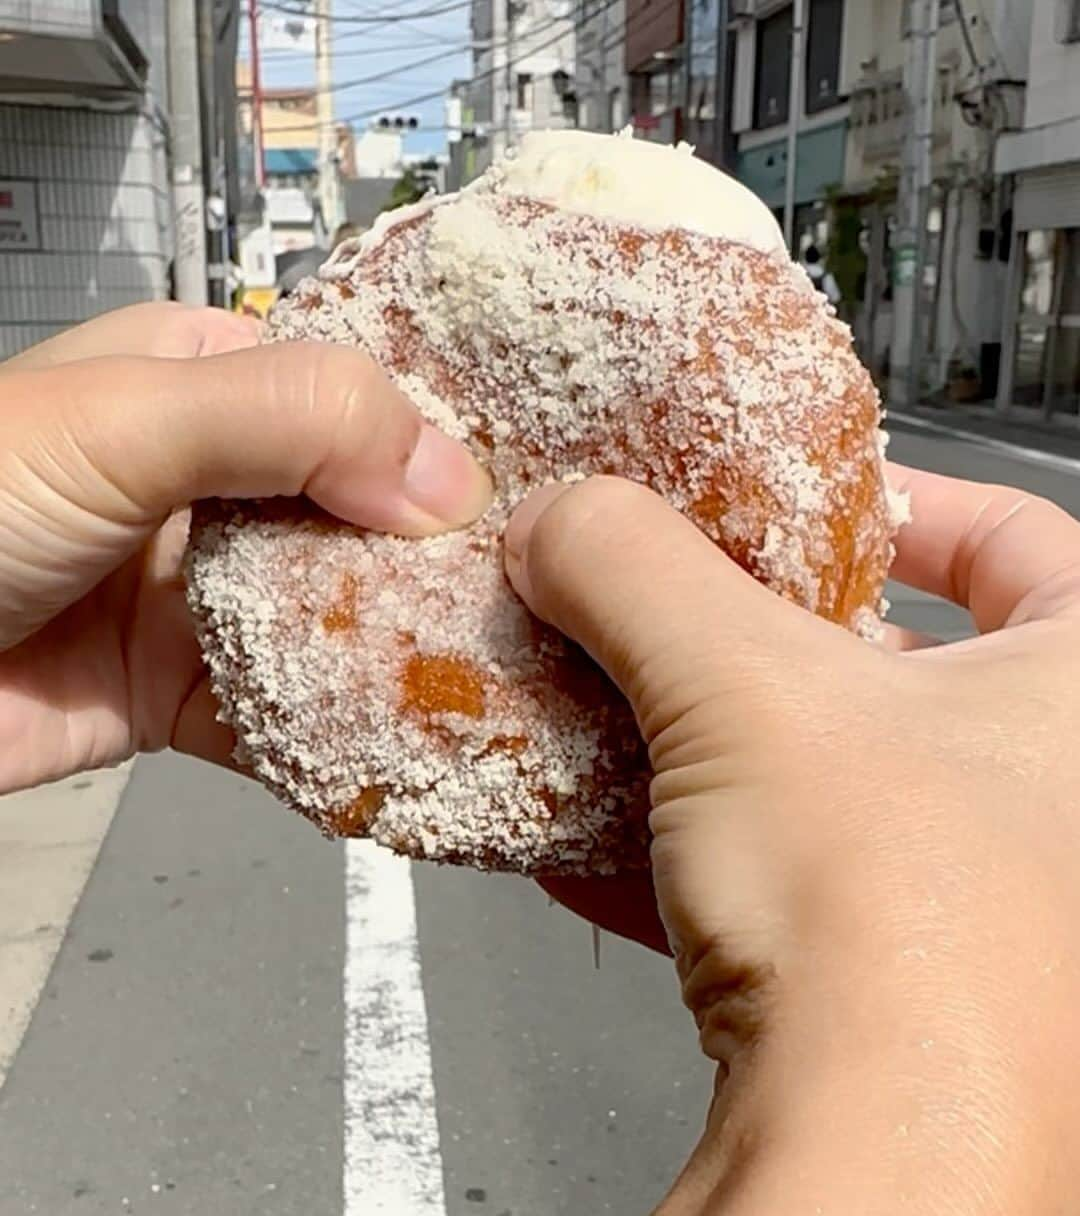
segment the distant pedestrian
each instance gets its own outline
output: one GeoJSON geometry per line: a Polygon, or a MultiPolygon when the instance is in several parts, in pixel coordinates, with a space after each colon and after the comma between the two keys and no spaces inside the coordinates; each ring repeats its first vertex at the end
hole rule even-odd
{"type": "Polygon", "coordinates": [[[834,277],[823,265],[820,252],[816,246],[811,243],[804,252],[802,259],[802,266],[816,289],[826,296],[830,302],[835,306],[839,304],[842,298],[842,294],[834,277]]]}

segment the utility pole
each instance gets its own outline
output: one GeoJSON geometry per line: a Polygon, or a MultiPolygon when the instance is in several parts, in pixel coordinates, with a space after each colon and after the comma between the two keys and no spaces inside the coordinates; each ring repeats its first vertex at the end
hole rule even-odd
{"type": "Polygon", "coordinates": [[[197,5],[198,68],[199,72],[202,121],[203,170],[206,210],[208,295],[210,304],[220,307],[226,305],[227,211],[221,110],[217,103],[217,5],[210,0],[201,0],[197,5]]]}
{"type": "Polygon", "coordinates": [[[714,132],[713,163],[724,169],[734,169],[734,153],[732,147],[731,116],[731,76],[729,60],[731,38],[729,0],[716,0],[718,7],[716,58],[715,73],[714,132]]]}
{"type": "Polygon", "coordinates": [[[265,160],[263,130],[261,69],[258,24],[258,9],[256,0],[248,0],[248,11],[250,54],[250,81],[252,93],[252,126],[254,161],[254,179],[257,188],[261,190],[265,184],[265,160]]]}
{"type": "Polygon", "coordinates": [[[910,0],[911,14],[908,55],[905,70],[906,131],[898,193],[897,240],[893,261],[893,298],[894,320],[890,359],[889,404],[897,409],[916,405],[920,394],[921,320],[921,297],[931,185],[937,42],[940,20],[940,0],[910,0]]]}
{"type": "Polygon", "coordinates": [[[607,0],[602,0],[601,11],[601,24],[598,47],[599,53],[599,106],[597,127],[605,133],[612,133],[612,118],[607,80],[608,50],[608,20],[610,5],[607,0]]]}
{"type": "Polygon", "coordinates": [[[513,46],[515,18],[514,0],[494,0],[504,4],[506,24],[504,83],[504,153],[510,150],[514,141],[514,104],[516,100],[516,89],[513,77],[514,57],[514,50],[513,46]]]}
{"type": "Polygon", "coordinates": [[[683,97],[681,131],[676,132],[676,139],[692,143],[691,118],[694,88],[693,72],[694,40],[693,0],[687,0],[682,4],[683,38],[682,52],[683,62],[683,97]]]}
{"type": "Polygon", "coordinates": [[[201,306],[207,303],[207,266],[200,98],[196,0],[171,0],[167,7],[168,33],[168,87],[171,122],[171,173],[175,234],[174,282],[176,298],[184,303],[201,306]]]}
{"type": "Polygon", "coordinates": [[[798,140],[802,111],[805,4],[804,0],[794,0],[792,12],[791,58],[784,213],[784,235],[787,248],[793,253],[798,140]]]}
{"type": "Polygon", "coordinates": [[[316,60],[315,64],[318,136],[319,202],[328,237],[332,237],[334,231],[342,219],[339,206],[337,147],[333,114],[331,28],[331,0],[315,0],[314,10],[316,23],[316,60]]]}

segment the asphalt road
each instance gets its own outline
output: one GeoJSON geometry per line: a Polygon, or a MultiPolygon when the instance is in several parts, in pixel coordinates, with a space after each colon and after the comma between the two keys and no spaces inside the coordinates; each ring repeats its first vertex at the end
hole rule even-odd
{"type": "MultiPolygon", "coordinates": [[[[693,1144],[712,1083],[665,961],[607,937],[596,972],[588,930],[522,880],[416,866],[376,873],[360,853],[351,857],[348,901],[345,849],[327,843],[245,781],[169,755],[137,764],[0,1098],[0,1216],[135,1213],[288,1216],[568,1216],[647,1213],[693,1144]],[[407,1205],[384,1197],[403,1182],[394,1152],[431,1168],[407,1205]],[[370,1001],[363,981],[374,959],[387,958],[392,989],[370,1001]],[[406,1035],[387,1009],[409,1022],[406,1035]]],[[[893,457],[951,474],[1023,484],[1080,513],[1080,477],[942,436],[896,428],[893,457]]],[[[964,613],[903,589],[893,589],[894,616],[917,629],[954,637],[969,629],[964,613]]]]}

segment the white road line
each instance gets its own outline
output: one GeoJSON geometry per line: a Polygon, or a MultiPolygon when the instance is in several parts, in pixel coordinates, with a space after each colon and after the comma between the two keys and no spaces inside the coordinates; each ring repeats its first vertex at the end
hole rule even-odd
{"type": "Polygon", "coordinates": [[[1053,468],[1073,475],[1080,475],[1080,459],[1063,456],[958,428],[951,427],[916,416],[889,410],[887,424],[889,420],[895,420],[905,426],[934,434],[940,434],[1007,455],[1011,457],[1037,466],[1053,468]]]}
{"type": "Polygon", "coordinates": [[[367,841],[348,841],[346,854],[345,1073],[345,1216],[445,1216],[446,1208],[426,1009],[421,977],[414,895],[409,862],[367,841]]]}

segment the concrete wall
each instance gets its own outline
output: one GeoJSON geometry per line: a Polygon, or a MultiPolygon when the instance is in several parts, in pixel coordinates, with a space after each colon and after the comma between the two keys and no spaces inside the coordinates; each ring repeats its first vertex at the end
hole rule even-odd
{"type": "Polygon", "coordinates": [[[0,105],[0,177],[29,178],[37,181],[41,251],[0,254],[0,359],[103,311],[167,294],[171,211],[167,183],[164,137],[148,116],[52,106],[0,105]]]}
{"type": "MultiPolygon", "coordinates": [[[[876,124],[861,127],[859,96],[860,86],[893,78],[899,86],[909,51],[909,41],[902,37],[898,6],[891,0],[867,0],[863,6],[848,3],[841,79],[846,90],[853,93],[853,119],[845,178],[850,190],[868,189],[884,174],[899,170],[906,119],[901,109],[882,122],[880,111],[876,124]]],[[[987,152],[979,133],[965,123],[953,96],[975,78],[958,23],[954,19],[941,27],[937,47],[939,87],[935,111],[934,174],[945,174],[957,162],[976,167],[987,152]]],[[[989,3],[979,5],[971,32],[981,62],[997,75],[1002,75],[995,33],[983,14],[989,3]]]]}
{"type": "Polygon", "coordinates": [[[1055,39],[1054,20],[1058,0],[1033,0],[1031,31],[1030,64],[1027,93],[1025,128],[1042,127],[1080,116],[1080,42],[1062,44],[1055,39]]]}

